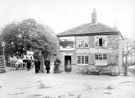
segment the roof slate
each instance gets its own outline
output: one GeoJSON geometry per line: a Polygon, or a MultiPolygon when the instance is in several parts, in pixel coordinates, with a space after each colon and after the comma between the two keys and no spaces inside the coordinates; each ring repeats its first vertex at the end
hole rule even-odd
{"type": "Polygon", "coordinates": [[[80,35],[84,35],[89,34],[87,35],[100,34],[105,33],[106,34],[110,34],[108,33],[113,34],[118,34],[119,32],[119,31],[115,29],[101,23],[91,24],[92,23],[88,23],[81,25],[77,27],[71,29],[60,33],[56,35],[59,37],[64,36],[70,36],[75,35],[73,36],[80,35]]]}

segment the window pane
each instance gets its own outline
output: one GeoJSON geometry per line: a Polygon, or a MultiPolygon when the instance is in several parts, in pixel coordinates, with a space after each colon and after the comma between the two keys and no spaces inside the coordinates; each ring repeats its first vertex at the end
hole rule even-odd
{"type": "Polygon", "coordinates": [[[82,64],[82,56],[80,56],[80,64],[82,64]]]}
{"type": "Polygon", "coordinates": [[[102,60],[102,54],[99,54],[99,60],[102,60]]]}
{"type": "Polygon", "coordinates": [[[82,64],[84,64],[84,56],[82,56],[82,64]]]}
{"type": "Polygon", "coordinates": [[[107,54],[103,54],[103,60],[107,60],[107,54]]]}
{"type": "Polygon", "coordinates": [[[78,56],[78,64],[80,64],[80,56],[78,56]]]}
{"type": "Polygon", "coordinates": [[[88,56],[85,56],[85,64],[88,64],[88,56]]]}
{"type": "Polygon", "coordinates": [[[98,56],[99,55],[95,54],[95,59],[98,60],[98,56]]]}
{"type": "Polygon", "coordinates": [[[88,47],[88,43],[85,43],[85,47],[88,47]]]}

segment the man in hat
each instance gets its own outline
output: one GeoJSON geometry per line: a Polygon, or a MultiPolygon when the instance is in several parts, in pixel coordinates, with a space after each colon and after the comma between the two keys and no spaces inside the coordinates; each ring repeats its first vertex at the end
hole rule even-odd
{"type": "Polygon", "coordinates": [[[47,69],[47,75],[50,71],[50,62],[48,58],[45,60],[46,71],[47,69]]]}
{"type": "Polygon", "coordinates": [[[38,58],[35,58],[35,63],[34,61],[35,67],[35,73],[38,73],[40,68],[40,62],[38,58]]]}

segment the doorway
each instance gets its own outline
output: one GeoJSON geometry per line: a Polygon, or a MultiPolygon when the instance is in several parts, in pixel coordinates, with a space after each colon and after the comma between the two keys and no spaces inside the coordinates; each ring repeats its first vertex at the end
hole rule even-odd
{"type": "Polygon", "coordinates": [[[65,56],[65,72],[71,72],[72,67],[71,64],[71,56],[65,56]]]}

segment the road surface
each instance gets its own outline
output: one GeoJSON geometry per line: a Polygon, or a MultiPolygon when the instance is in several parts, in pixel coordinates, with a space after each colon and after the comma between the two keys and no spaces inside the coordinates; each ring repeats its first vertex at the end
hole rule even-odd
{"type": "Polygon", "coordinates": [[[135,76],[130,75],[126,77],[124,76],[119,76],[99,75],[85,75],[69,73],[54,74],[52,73],[48,74],[44,73],[35,74],[34,71],[34,67],[31,71],[21,70],[11,71],[9,70],[5,73],[0,73],[0,98],[135,98],[135,76]]]}

